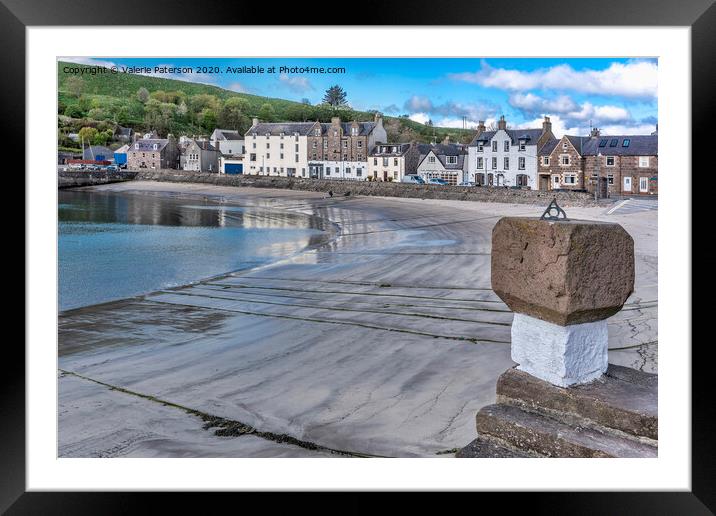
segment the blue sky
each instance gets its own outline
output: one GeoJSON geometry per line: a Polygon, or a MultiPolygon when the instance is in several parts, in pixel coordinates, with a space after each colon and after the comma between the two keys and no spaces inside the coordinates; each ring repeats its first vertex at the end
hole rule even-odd
{"type": "Polygon", "coordinates": [[[220,73],[159,73],[152,71],[146,74],[215,85],[235,91],[299,101],[306,98],[313,104],[320,103],[324,90],[336,83],[346,89],[349,105],[358,110],[378,109],[389,115],[406,114],[421,123],[431,119],[436,125],[462,127],[464,116],[468,127],[474,127],[480,119],[489,125],[503,114],[511,127],[538,127],[541,116],[550,115],[555,134],[588,134],[590,123],[608,134],[648,134],[653,131],[657,120],[657,59],[577,58],[232,58],[107,58],[64,58],[77,62],[122,66],[218,67],[220,73]],[[345,73],[280,73],[280,67],[345,67],[345,73]],[[226,70],[230,67],[264,67],[265,73],[232,73],[226,70]]]}

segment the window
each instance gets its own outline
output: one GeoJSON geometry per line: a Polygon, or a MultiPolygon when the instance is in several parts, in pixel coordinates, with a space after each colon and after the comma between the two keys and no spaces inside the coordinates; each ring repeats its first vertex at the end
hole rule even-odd
{"type": "Polygon", "coordinates": [[[348,146],[348,142],[349,141],[345,140],[341,143],[343,143],[343,147],[345,150],[348,146]]]}
{"type": "Polygon", "coordinates": [[[295,152],[299,152],[299,146],[297,143],[295,146],[295,152]]]}
{"type": "Polygon", "coordinates": [[[254,141],[252,144],[252,148],[255,149],[256,149],[256,144],[254,141]]]}
{"type": "Polygon", "coordinates": [[[280,153],[280,159],[283,160],[284,158],[284,154],[282,153],[280,153]]]}
{"type": "Polygon", "coordinates": [[[568,148],[568,144],[565,140],[565,142],[563,142],[562,146],[563,150],[567,150],[568,148]]]}
{"type": "Polygon", "coordinates": [[[256,155],[255,153],[251,153],[250,156],[250,161],[256,161],[256,155]]]}
{"type": "Polygon", "coordinates": [[[605,158],[605,164],[610,167],[615,166],[615,157],[613,156],[608,156],[606,157],[605,158]]]}
{"type": "Polygon", "coordinates": [[[394,166],[398,166],[398,158],[394,158],[394,166]]]}
{"type": "Polygon", "coordinates": [[[136,149],[134,150],[139,150],[139,145],[137,142],[134,147],[136,149]]]}
{"type": "Polygon", "coordinates": [[[362,175],[362,168],[357,168],[356,171],[356,175],[357,177],[361,177],[362,175]]]}
{"type": "Polygon", "coordinates": [[[329,141],[325,140],[323,142],[323,148],[326,149],[328,148],[328,142],[329,141]]]}
{"type": "Polygon", "coordinates": [[[519,151],[525,151],[526,149],[526,145],[522,140],[519,145],[519,151]]]}
{"type": "Polygon", "coordinates": [[[618,139],[612,139],[611,141],[610,139],[609,147],[616,147],[618,143],[618,139]]]}
{"type": "Polygon", "coordinates": [[[298,162],[299,162],[299,154],[296,154],[295,157],[295,161],[298,162]]]}
{"type": "Polygon", "coordinates": [[[428,156],[428,162],[431,163],[435,163],[435,158],[434,156],[430,156],[429,158],[428,156]]]}
{"type": "Polygon", "coordinates": [[[331,168],[330,167],[326,167],[326,171],[325,174],[326,176],[330,176],[331,172],[331,168]]]}
{"type": "Polygon", "coordinates": [[[158,144],[153,144],[153,150],[158,150],[158,144]]]}
{"type": "Polygon", "coordinates": [[[504,168],[505,170],[509,170],[509,168],[510,162],[509,157],[505,157],[504,160],[504,168]]]}
{"type": "Polygon", "coordinates": [[[446,163],[449,164],[457,164],[457,156],[446,156],[446,163]]]}
{"type": "Polygon", "coordinates": [[[269,149],[270,147],[270,142],[267,142],[266,144],[266,148],[269,149]]]}
{"type": "Polygon", "coordinates": [[[505,140],[504,143],[504,150],[505,152],[509,152],[510,146],[510,142],[507,140],[505,140]]]}
{"type": "Polygon", "coordinates": [[[607,177],[608,179],[608,183],[609,185],[613,185],[614,183],[614,178],[613,174],[609,174],[607,177]]]}
{"type": "Polygon", "coordinates": [[[383,158],[383,166],[386,167],[388,166],[389,159],[387,158],[383,158]]]}
{"type": "Polygon", "coordinates": [[[497,157],[492,157],[492,168],[493,170],[497,169],[497,157]]]}
{"type": "Polygon", "coordinates": [[[482,143],[478,143],[478,147],[477,148],[478,152],[483,152],[484,146],[482,143]]]}
{"type": "Polygon", "coordinates": [[[572,174],[566,174],[564,178],[564,183],[567,184],[573,185],[576,184],[576,175],[572,174]]]}
{"type": "Polygon", "coordinates": [[[492,150],[493,152],[497,152],[497,141],[493,141],[492,144],[492,150]]]}
{"type": "Polygon", "coordinates": [[[549,166],[550,162],[550,158],[548,156],[544,156],[543,159],[543,165],[545,166],[549,166]]]}
{"type": "Polygon", "coordinates": [[[476,168],[479,169],[483,169],[483,159],[482,157],[478,157],[477,159],[477,163],[476,168]]]}
{"type": "Polygon", "coordinates": [[[357,148],[362,148],[362,142],[363,144],[362,140],[358,140],[360,141],[357,141],[357,148]]]}
{"type": "Polygon", "coordinates": [[[606,139],[601,139],[599,143],[599,147],[601,148],[606,147],[608,140],[606,139]]]}
{"type": "Polygon", "coordinates": [[[315,140],[312,144],[312,148],[315,149],[317,148],[317,143],[315,140]]]}
{"type": "Polygon", "coordinates": [[[266,155],[266,159],[270,159],[270,153],[267,153],[266,155]]]}
{"type": "Polygon", "coordinates": [[[358,128],[356,127],[352,127],[351,130],[351,132],[353,136],[357,136],[358,132],[358,128]]]}
{"type": "Polygon", "coordinates": [[[525,159],[524,157],[520,157],[519,159],[518,157],[518,169],[520,170],[524,170],[525,168],[525,159]]]}
{"type": "Polygon", "coordinates": [[[648,192],[648,178],[646,177],[640,177],[639,180],[639,188],[640,192],[648,192]]]}
{"type": "Polygon", "coordinates": [[[563,166],[569,166],[570,164],[570,156],[568,155],[562,155],[560,156],[561,160],[560,164],[563,166]]]}
{"type": "Polygon", "coordinates": [[[284,144],[282,143],[280,143],[280,149],[284,149],[284,144]]]}
{"type": "Polygon", "coordinates": [[[622,143],[622,147],[629,147],[630,143],[630,139],[626,138],[628,139],[624,139],[622,143]]]}
{"type": "Polygon", "coordinates": [[[377,166],[377,162],[378,162],[377,158],[374,158],[373,162],[375,166],[377,166]]]}
{"type": "Polygon", "coordinates": [[[639,167],[641,168],[645,168],[649,167],[649,157],[647,156],[640,156],[639,159],[639,167]]]}

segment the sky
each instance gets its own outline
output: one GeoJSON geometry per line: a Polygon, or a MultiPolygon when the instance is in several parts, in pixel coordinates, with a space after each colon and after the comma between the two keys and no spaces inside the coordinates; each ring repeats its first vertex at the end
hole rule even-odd
{"type": "Polygon", "coordinates": [[[431,119],[436,126],[463,127],[463,116],[469,129],[483,119],[488,126],[504,114],[510,128],[540,127],[543,115],[550,115],[555,136],[588,134],[591,127],[599,127],[603,134],[651,134],[657,121],[657,59],[605,58],[119,58],[102,58],[61,58],[79,63],[123,67],[149,67],[139,73],[213,85],[234,91],[298,101],[306,98],[313,104],[320,103],[327,88],[337,83],[346,91],[349,105],[358,111],[375,109],[392,116],[406,115],[420,123],[431,119]],[[155,69],[161,66],[190,69],[168,71],[155,69]]]}

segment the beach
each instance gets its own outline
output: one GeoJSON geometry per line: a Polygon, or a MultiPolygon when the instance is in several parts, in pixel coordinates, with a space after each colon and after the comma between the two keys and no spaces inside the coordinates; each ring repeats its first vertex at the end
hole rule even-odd
{"type": "MultiPolygon", "coordinates": [[[[511,312],[490,288],[491,228],[502,216],[540,216],[546,206],[441,200],[351,196],[328,197],[325,193],[146,181],[135,181],[91,187],[96,191],[161,196],[191,200],[204,199],[323,219],[334,230],[331,237],[272,263],[134,297],[62,312],[59,317],[59,457],[449,457],[476,437],[475,414],[481,407],[494,402],[496,377],[514,364],[510,358],[511,312]]],[[[609,319],[609,362],[657,373],[657,211],[614,213],[603,207],[564,207],[570,218],[618,222],[635,238],[636,288],[621,312],[609,319]]]]}

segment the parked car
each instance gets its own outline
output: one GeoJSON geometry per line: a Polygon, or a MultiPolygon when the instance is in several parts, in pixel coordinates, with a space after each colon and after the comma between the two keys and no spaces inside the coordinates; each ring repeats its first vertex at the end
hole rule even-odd
{"type": "Polygon", "coordinates": [[[462,182],[461,182],[456,186],[461,186],[465,187],[465,186],[469,187],[476,186],[476,182],[464,181],[462,182]]]}
{"type": "Polygon", "coordinates": [[[115,172],[119,170],[119,168],[115,165],[110,165],[105,168],[108,172],[115,172]]]}
{"type": "Polygon", "coordinates": [[[421,184],[425,184],[425,180],[420,176],[418,175],[414,175],[410,174],[412,175],[407,175],[403,176],[401,182],[408,183],[421,184]]]}
{"type": "Polygon", "coordinates": [[[438,178],[431,178],[427,180],[427,184],[431,185],[435,185],[448,186],[449,184],[448,182],[442,179],[438,178]]]}

